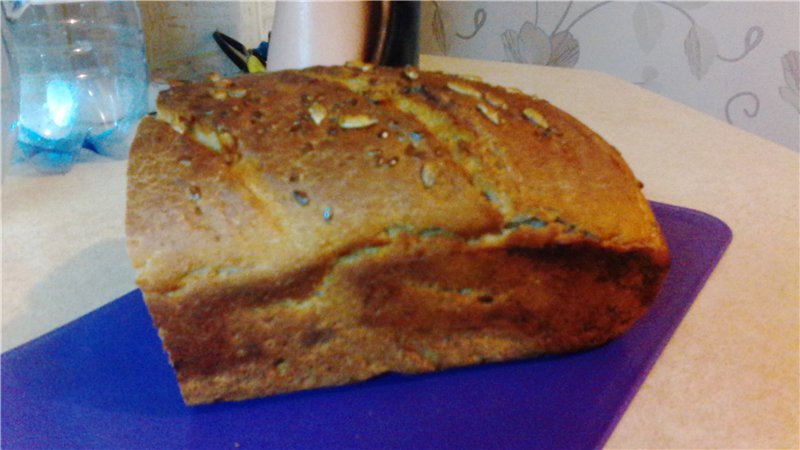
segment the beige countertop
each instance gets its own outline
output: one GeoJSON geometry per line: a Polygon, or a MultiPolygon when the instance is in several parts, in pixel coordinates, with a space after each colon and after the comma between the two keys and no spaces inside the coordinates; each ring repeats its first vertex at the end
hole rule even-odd
{"type": "MultiPolygon", "coordinates": [[[[800,448],[798,427],[800,350],[800,222],[798,218],[798,195],[800,191],[800,163],[797,153],[611,76],[589,71],[423,56],[422,68],[478,75],[488,82],[513,86],[546,99],[582,120],[617,147],[644,185],[649,199],[705,211],[725,221],[733,231],[732,243],[608,441],[609,448],[800,448]]],[[[125,161],[98,160],[77,165],[64,176],[31,176],[12,166],[2,185],[2,349],[8,350],[76,318],[134,289],[134,275],[124,247],[125,161]]]]}

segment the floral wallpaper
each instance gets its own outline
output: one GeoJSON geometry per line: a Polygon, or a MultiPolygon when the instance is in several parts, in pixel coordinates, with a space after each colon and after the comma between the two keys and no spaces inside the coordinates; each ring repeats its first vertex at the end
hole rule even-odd
{"type": "Polygon", "coordinates": [[[799,46],[800,2],[692,2],[674,1],[618,2],[527,1],[523,2],[423,1],[420,45],[422,53],[470,58],[598,70],[624,79],[800,152],[800,59],[799,46]]]}

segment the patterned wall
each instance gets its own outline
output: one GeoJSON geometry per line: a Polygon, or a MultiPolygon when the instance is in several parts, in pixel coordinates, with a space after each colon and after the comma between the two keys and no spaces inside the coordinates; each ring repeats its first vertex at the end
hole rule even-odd
{"type": "Polygon", "coordinates": [[[636,84],[800,152],[800,112],[798,88],[800,81],[799,47],[800,1],[771,2],[574,2],[570,1],[480,2],[423,2],[420,44],[422,53],[530,64],[540,64],[602,71],[636,84]]]}

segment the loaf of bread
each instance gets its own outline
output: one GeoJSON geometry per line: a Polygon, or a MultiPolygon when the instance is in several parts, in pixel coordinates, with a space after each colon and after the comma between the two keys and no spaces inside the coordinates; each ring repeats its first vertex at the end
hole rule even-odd
{"type": "Polygon", "coordinates": [[[362,380],[387,372],[418,373],[459,366],[582,350],[600,345],[622,334],[649,308],[669,267],[669,253],[659,227],[634,175],[615,149],[579,121],[544,100],[473,79],[411,68],[397,69],[353,64],[204,80],[161,92],[157,116],[143,119],[132,147],[128,167],[127,242],[137,279],[187,404],[243,399],[362,380]]]}

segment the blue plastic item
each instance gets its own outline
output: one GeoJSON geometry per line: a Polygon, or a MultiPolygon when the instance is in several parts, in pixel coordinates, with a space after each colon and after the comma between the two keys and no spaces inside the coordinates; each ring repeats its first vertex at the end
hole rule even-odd
{"type": "Polygon", "coordinates": [[[702,212],[656,203],[654,209],[673,254],[673,266],[653,307],[627,334],[603,347],[578,354],[472,367],[416,376],[392,374],[349,386],[320,389],[247,401],[192,407],[183,405],[178,387],[139,291],[133,292],[49,334],[2,355],[2,448],[185,448],[189,449],[260,448],[291,449],[295,448],[534,449],[580,449],[601,448],[731,240],[731,231],[723,222],[702,212]]]}

